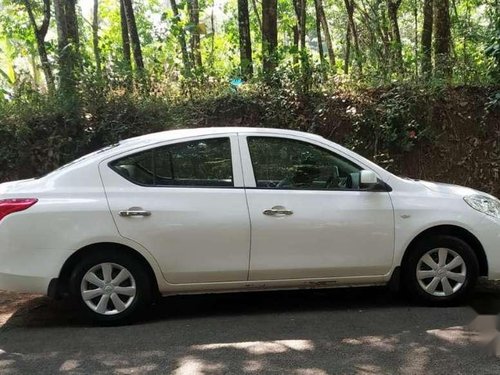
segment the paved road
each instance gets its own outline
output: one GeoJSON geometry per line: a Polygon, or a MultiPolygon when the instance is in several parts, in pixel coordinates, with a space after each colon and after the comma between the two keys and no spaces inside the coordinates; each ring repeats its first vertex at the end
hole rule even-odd
{"type": "MultiPolygon", "coordinates": [[[[127,373],[178,374],[295,374],[300,375],[335,374],[500,374],[500,359],[488,353],[483,344],[486,338],[469,330],[467,326],[477,315],[471,307],[439,308],[416,307],[383,288],[365,288],[322,291],[275,292],[244,294],[170,297],[161,301],[141,323],[132,326],[100,328],[90,326],[67,304],[40,298],[29,300],[0,329],[0,374],[44,374],[65,373],[72,374],[127,373]]],[[[473,303],[483,313],[493,314],[500,312],[500,291],[483,289],[475,295],[473,303]]]]}

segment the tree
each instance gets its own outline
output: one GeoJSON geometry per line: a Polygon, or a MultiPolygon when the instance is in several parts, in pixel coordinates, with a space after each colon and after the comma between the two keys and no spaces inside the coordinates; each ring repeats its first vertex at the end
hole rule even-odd
{"type": "Polygon", "coordinates": [[[347,34],[353,37],[354,43],[354,48],[356,56],[356,60],[359,72],[362,73],[362,66],[360,49],[359,44],[359,38],[356,24],[354,20],[354,13],[355,5],[354,0],[344,0],[347,12],[348,20],[348,26],[350,30],[347,34]]]}
{"type": "Polygon", "coordinates": [[[101,75],[101,55],[99,45],[99,13],[98,8],[99,4],[99,0],[94,0],[93,9],[92,29],[93,43],[93,48],[95,60],[96,67],[96,71],[99,76],[101,75]]]}
{"type": "Polygon", "coordinates": [[[253,75],[252,48],[251,43],[250,26],[249,17],[248,0],[238,0],[238,13],[239,35],[240,59],[240,66],[243,77],[248,78],[253,75]]]}
{"type": "Polygon", "coordinates": [[[344,63],[344,73],[347,74],[349,73],[350,60],[351,44],[351,33],[350,22],[348,19],[346,26],[345,42],[344,63]]]}
{"type": "Polygon", "coordinates": [[[262,0],[262,46],[263,66],[263,70],[266,75],[268,75],[274,71],[276,67],[277,32],[277,0],[262,0]]]}
{"type": "Polygon", "coordinates": [[[173,24],[176,28],[176,32],[178,36],[178,41],[181,48],[181,53],[185,72],[189,74],[191,68],[191,64],[188,53],[185,32],[183,28],[179,27],[180,16],[176,0],[170,0],[171,7],[173,12],[173,24]]]}
{"type": "Polygon", "coordinates": [[[200,32],[199,9],[199,5],[198,0],[188,0],[188,7],[190,19],[191,35],[191,41],[190,39],[192,58],[195,67],[202,67],[202,58],[200,48],[200,32]]]}
{"type": "Polygon", "coordinates": [[[389,27],[387,20],[387,9],[382,4],[386,4],[386,0],[361,0],[357,8],[361,15],[361,20],[364,25],[367,45],[365,56],[369,59],[371,59],[380,77],[386,78],[389,70],[389,62],[394,59],[391,56],[392,52],[389,27]]]}
{"type": "Polygon", "coordinates": [[[124,11],[126,18],[129,36],[129,39],[131,43],[134,59],[136,68],[140,71],[144,70],[144,65],[142,51],[136,23],[135,15],[133,7],[132,0],[122,0],[123,2],[124,11]]]}
{"type": "Polygon", "coordinates": [[[133,70],[132,69],[131,56],[131,50],[129,34],[128,26],[125,11],[124,4],[124,0],[120,0],[120,11],[121,31],[122,51],[125,63],[129,71],[133,70]]]}
{"type": "Polygon", "coordinates": [[[252,7],[254,11],[255,15],[259,28],[260,31],[262,31],[262,22],[258,9],[256,2],[256,0],[252,0],[252,7]]]}
{"type": "Polygon", "coordinates": [[[51,14],[51,4],[50,0],[44,0],[43,19],[41,26],[38,27],[31,2],[30,0],[23,0],[23,2],[28,14],[30,22],[34,32],[37,45],[37,49],[40,57],[41,65],[49,92],[53,92],[55,89],[54,79],[45,44],[45,38],[47,34],[50,22],[51,14]]]}
{"type": "Polygon", "coordinates": [[[450,57],[451,37],[449,6],[449,0],[439,0],[434,3],[435,9],[435,20],[434,18],[435,26],[434,52],[435,60],[435,72],[438,77],[445,78],[450,78],[452,73],[452,66],[450,57]]]}
{"type": "Polygon", "coordinates": [[[318,0],[314,0],[315,6],[316,20],[315,24],[316,26],[316,31],[318,46],[318,51],[320,58],[321,65],[325,63],[325,59],[324,55],[323,44],[321,28],[321,22],[319,14],[318,4],[318,0]]]}
{"type": "Polygon", "coordinates": [[[57,27],[58,41],[59,70],[60,88],[63,93],[70,94],[74,94],[77,78],[77,70],[80,65],[79,45],[80,41],[79,39],[78,22],[76,14],[76,0],[55,0],[54,4],[56,23],[57,27]]]}
{"type": "Polygon", "coordinates": [[[400,30],[398,20],[398,11],[401,4],[402,0],[387,0],[387,6],[388,16],[390,23],[391,29],[390,36],[391,34],[392,54],[391,53],[394,67],[399,71],[402,71],[403,67],[402,45],[401,40],[400,30]]]}
{"type": "Polygon", "coordinates": [[[433,23],[433,0],[424,0],[423,15],[423,23],[421,41],[421,66],[422,74],[425,78],[429,78],[432,73],[432,45],[433,23]]]}
{"type": "Polygon", "coordinates": [[[325,14],[323,6],[322,0],[315,0],[316,13],[319,20],[322,26],[325,40],[327,48],[330,64],[333,68],[336,64],[335,59],[335,55],[334,51],[328,23],[325,14]]]}
{"type": "Polygon", "coordinates": [[[306,0],[293,0],[294,8],[297,20],[296,28],[300,43],[300,47],[303,52],[306,48],[306,0]]]}

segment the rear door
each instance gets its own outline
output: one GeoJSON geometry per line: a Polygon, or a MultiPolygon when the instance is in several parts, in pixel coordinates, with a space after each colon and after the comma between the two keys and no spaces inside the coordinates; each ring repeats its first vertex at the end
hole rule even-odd
{"type": "Polygon", "coordinates": [[[171,283],[197,283],[247,280],[248,274],[250,236],[250,224],[243,183],[237,136],[232,134],[176,141],[158,147],[131,152],[100,164],[100,170],[112,214],[121,235],[142,245],[156,258],[167,281],[171,283]]]}

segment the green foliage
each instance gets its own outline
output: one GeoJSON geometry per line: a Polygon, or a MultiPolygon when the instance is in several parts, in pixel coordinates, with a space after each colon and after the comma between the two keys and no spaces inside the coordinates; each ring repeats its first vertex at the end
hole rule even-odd
{"type": "Polygon", "coordinates": [[[366,107],[363,111],[358,113],[356,107],[351,107],[347,110],[353,115],[353,129],[351,145],[362,152],[371,151],[370,156],[383,165],[390,168],[394,162],[393,155],[411,151],[417,141],[426,141],[430,140],[429,128],[422,125],[419,120],[421,116],[419,112],[422,107],[422,98],[414,94],[412,88],[408,89],[404,87],[395,87],[385,91],[381,91],[377,101],[366,107]]]}
{"type": "Polygon", "coordinates": [[[500,29],[497,34],[491,39],[491,44],[487,47],[485,51],[486,55],[492,59],[491,72],[496,78],[500,78],[500,29]]]}
{"type": "MultiPolygon", "coordinates": [[[[223,81],[231,78],[239,72],[239,37],[236,0],[220,2],[212,0],[200,1],[200,21],[198,25],[191,24],[186,0],[176,0],[180,14],[176,21],[167,1],[143,0],[134,2],[135,15],[146,68],[150,80],[169,80],[169,85],[188,91],[187,85],[199,86],[209,81],[223,81]],[[200,33],[203,65],[191,71],[184,71],[178,36],[185,33],[189,53],[190,47],[189,39],[195,29],[200,33]]],[[[422,23],[422,1],[403,1],[398,14],[399,26],[402,40],[403,70],[396,69],[391,62],[390,50],[395,47],[390,41],[386,2],[377,0],[358,0],[355,6],[354,19],[359,37],[361,55],[356,57],[352,36],[350,42],[349,74],[341,78],[354,84],[387,85],[396,82],[420,82],[420,54],[419,47],[422,23]],[[357,66],[358,59],[362,65],[362,71],[357,66]]],[[[498,11],[494,3],[477,0],[465,0],[452,3],[451,9],[454,74],[452,84],[488,84],[499,80],[498,46],[498,11]]],[[[1,89],[10,93],[16,79],[30,79],[41,92],[45,89],[34,34],[23,2],[19,0],[0,0],[0,84],[1,89]]],[[[316,28],[316,16],[314,2],[308,2],[306,11],[307,51],[298,51],[294,44],[293,30],[297,22],[293,1],[278,0],[278,52],[275,58],[288,69],[292,63],[295,69],[301,69],[299,85],[303,85],[306,92],[313,86],[315,67],[319,62],[316,28]]],[[[123,59],[119,2],[115,0],[99,0],[99,45],[107,76],[123,75],[122,80],[131,80],[131,74],[123,59]]],[[[336,58],[336,67],[323,67],[322,79],[334,79],[334,74],[343,71],[347,43],[346,38],[347,15],[344,0],[322,0],[329,25],[336,58]]],[[[83,67],[90,71],[94,64],[91,24],[92,20],[91,1],[78,1],[78,15],[83,67]]],[[[249,1],[249,9],[254,69],[259,76],[262,64],[261,41],[261,2],[249,1]]],[[[53,11],[46,43],[52,70],[57,72],[57,35],[53,11]]],[[[39,26],[42,21],[43,1],[30,0],[39,26]]],[[[326,54],[325,34],[323,36],[323,48],[326,54]]]]}
{"type": "Polygon", "coordinates": [[[97,94],[93,97],[89,96],[82,96],[79,111],[69,111],[67,99],[57,96],[47,96],[34,91],[27,85],[17,88],[18,95],[15,100],[6,100],[0,101],[0,161],[0,180],[38,176],[46,173],[65,163],[94,150],[122,139],[154,131],[164,130],[166,112],[164,103],[159,103],[157,99],[145,97],[139,98],[125,94],[117,95],[97,94]]]}
{"type": "MultiPolygon", "coordinates": [[[[403,171],[405,158],[426,147],[456,126],[462,126],[475,135],[462,143],[474,145],[480,137],[489,137],[485,147],[496,151],[498,135],[491,132],[491,123],[499,120],[500,39],[499,10],[490,2],[467,0],[451,3],[452,58],[453,74],[451,78],[432,77],[422,85],[420,40],[422,23],[422,1],[403,1],[397,15],[402,43],[402,68],[395,65],[386,2],[378,0],[357,0],[353,17],[358,34],[360,54],[356,54],[353,36],[347,41],[347,13],[344,0],[322,0],[337,60],[334,67],[320,61],[314,1],[306,2],[306,49],[296,47],[293,28],[298,24],[293,2],[289,0],[278,0],[278,47],[273,56],[277,66],[273,72],[263,75],[262,68],[261,2],[249,0],[249,6],[254,76],[236,89],[229,81],[241,79],[237,1],[200,0],[199,24],[191,24],[187,0],[176,0],[180,13],[176,20],[166,0],[134,0],[134,10],[146,70],[136,70],[124,61],[119,3],[115,0],[99,0],[99,44],[103,71],[97,72],[93,46],[91,1],[79,1],[77,11],[80,45],[66,48],[80,47],[70,96],[61,89],[60,80],[55,94],[48,95],[39,58],[36,37],[22,1],[18,0],[0,0],[0,180],[26,177],[42,174],[76,157],[123,138],[164,129],[201,126],[242,125],[288,128],[314,132],[349,145],[369,157],[396,171],[403,171]],[[462,88],[467,100],[456,99],[453,87],[463,85],[487,87],[476,97],[462,88]],[[191,37],[195,32],[200,34],[201,65],[193,65],[191,37]],[[179,41],[185,37],[190,63],[185,64],[179,41]],[[481,107],[462,114],[473,102],[481,107]],[[345,61],[348,43],[350,48],[350,57],[345,61]],[[481,126],[477,126],[475,119],[481,119],[481,126]]],[[[50,67],[54,75],[61,77],[55,20],[53,13],[45,43],[50,67]]],[[[37,24],[42,25],[43,1],[31,0],[37,24]]],[[[467,163],[473,159],[474,150],[460,150],[467,163]]],[[[324,57],[328,61],[326,43],[323,43],[324,57]]],[[[486,175],[475,171],[479,182],[486,175]]],[[[450,155],[457,164],[458,156],[450,155]]],[[[445,165],[451,171],[454,165],[445,165]]]]}

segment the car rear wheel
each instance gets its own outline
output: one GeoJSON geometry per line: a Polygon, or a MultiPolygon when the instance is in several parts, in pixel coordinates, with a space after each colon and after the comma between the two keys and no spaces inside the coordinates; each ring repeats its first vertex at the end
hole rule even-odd
{"type": "Polygon", "coordinates": [[[101,324],[116,325],[129,323],[137,318],[146,306],[150,305],[152,298],[150,278],[140,263],[133,257],[127,254],[120,254],[117,250],[106,253],[93,253],[86,257],[75,267],[71,279],[72,294],[83,311],[93,320],[101,324]]]}
{"type": "Polygon", "coordinates": [[[403,265],[403,284],[417,300],[427,303],[436,304],[451,304],[463,301],[473,290],[477,280],[479,267],[477,259],[473,250],[467,243],[455,237],[442,235],[431,237],[420,242],[410,250],[411,252],[403,265]]]}

